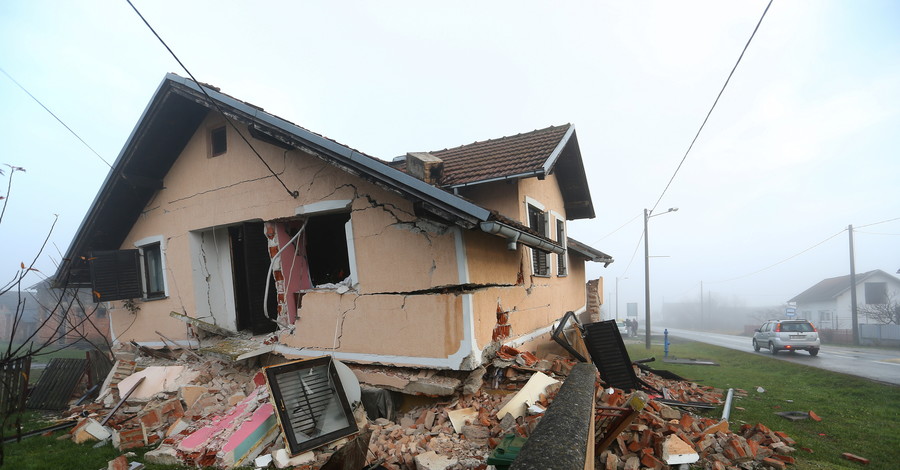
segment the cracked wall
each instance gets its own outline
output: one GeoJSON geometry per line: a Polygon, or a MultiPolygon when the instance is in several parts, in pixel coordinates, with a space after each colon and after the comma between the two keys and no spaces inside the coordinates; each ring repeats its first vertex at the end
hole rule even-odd
{"type": "Polygon", "coordinates": [[[121,248],[131,248],[135,240],[162,233],[166,238],[166,260],[169,298],[150,302],[138,302],[141,308],[136,315],[118,308],[113,315],[113,328],[120,341],[160,342],[155,330],[180,341],[187,337],[187,326],[169,316],[171,310],[205,318],[228,329],[234,329],[235,302],[225,300],[234,295],[226,268],[231,268],[226,227],[248,221],[265,221],[276,228],[270,240],[270,248],[281,247],[289,239],[281,224],[294,218],[297,207],[330,200],[351,200],[350,215],[358,284],[342,295],[332,290],[318,290],[290,275],[289,263],[283,262],[272,281],[278,288],[281,317],[294,326],[293,333],[283,332],[278,336],[283,344],[296,348],[378,355],[445,358],[458,350],[463,337],[460,294],[423,293],[428,289],[459,284],[453,232],[443,225],[415,218],[411,202],[302,152],[289,151],[255,140],[254,146],[291,189],[299,191],[298,199],[291,198],[229,127],[227,154],[210,158],[207,151],[206,130],[216,124],[212,117],[197,130],[164,180],[164,188],[153,196],[121,248]],[[302,294],[302,307],[293,304],[297,293],[302,294]]]}
{"type": "MultiPolygon", "coordinates": [[[[205,318],[233,330],[235,310],[227,227],[249,221],[269,222],[271,249],[283,247],[289,238],[283,224],[297,222],[296,209],[325,201],[349,201],[352,253],[357,283],[345,292],[316,288],[291,269],[285,257],[295,258],[290,249],[283,253],[272,282],[277,286],[281,322],[293,328],[278,332],[279,343],[305,353],[336,352],[372,356],[385,363],[401,358],[452,359],[473,367],[477,361],[465,362],[491,343],[497,325],[503,325],[498,341],[511,340],[547,326],[568,310],[579,310],[584,304],[584,264],[571,262],[568,277],[532,277],[528,248],[507,251],[505,239],[475,231],[459,230],[415,216],[411,202],[296,149],[288,151],[254,139],[253,144],[264,159],[299,197],[292,198],[229,127],[227,153],[210,159],[206,132],[221,121],[212,117],[199,127],[164,180],[164,188],[152,198],[121,248],[132,248],[135,241],[149,236],[164,235],[169,298],[141,303],[137,314],[120,309],[110,312],[117,340],[162,344],[154,330],[181,341],[187,337],[187,325],[168,316],[171,310],[205,318]]],[[[523,220],[525,194],[542,200],[548,208],[564,214],[561,196],[554,175],[541,182],[535,178],[514,183],[498,183],[468,190],[467,197],[510,218],[523,220]]]]}

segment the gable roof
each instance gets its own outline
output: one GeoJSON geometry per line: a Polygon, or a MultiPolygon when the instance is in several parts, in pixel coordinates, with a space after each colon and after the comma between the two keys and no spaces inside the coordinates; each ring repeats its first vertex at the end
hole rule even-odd
{"type": "MultiPolygon", "coordinates": [[[[258,107],[230,96],[209,85],[201,86],[189,79],[167,73],[141,116],[103,183],[59,267],[56,279],[61,283],[85,283],[89,276],[84,256],[95,250],[115,250],[119,248],[149,200],[162,186],[162,181],[187,143],[211,110],[220,111],[228,118],[247,125],[252,136],[286,148],[299,149],[343,170],[415,202],[421,210],[465,228],[480,228],[481,224],[493,220],[491,212],[469,201],[398,170],[384,162],[269,113],[258,107]]],[[[562,253],[561,245],[549,239],[535,241],[541,248],[562,253]]],[[[512,230],[521,231],[528,227],[513,223],[512,230]]],[[[526,245],[533,246],[531,242],[522,240],[526,245]]]]}
{"type": "MultiPolygon", "coordinates": [[[[476,142],[458,147],[427,152],[445,162],[440,185],[448,190],[471,185],[522,178],[537,177],[541,179],[550,174],[557,174],[561,192],[563,196],[567,219],[571,220],[596,217],[593,206],[574,127],[570,123],[499,138],[476,142]]],[[[405,161],[393,162],[394,167],[405,171],[405,161]]]]}
{"type": "MultiPolygon", "coordinates": [[[[804,303],[827,301],[834,299],[850,289],[850,275],[836,277],[825,279],[806,290],[789,300],[789,302],[804,303]]],[[[880,273],[892,279],[897,279],[881,270],[873,270],[856,275],[856,284],[858,285],[870,278],[874,275],[880,273]]]]}

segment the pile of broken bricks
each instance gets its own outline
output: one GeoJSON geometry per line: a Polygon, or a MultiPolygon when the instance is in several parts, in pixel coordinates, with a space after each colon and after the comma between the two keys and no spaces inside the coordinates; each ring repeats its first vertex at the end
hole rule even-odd
{"type": "MultiPolygon", "coordinates": [[[[346,438],[294,457],[286,451],[264,376],[256,367],[213,359],[200,360],[184,355],[174,362],[142,358],[117,362],[96,402],[70,409],[70,415],[81,420],[70,434],[77,443],[108,440],[122,452],[141,447],[155,447],[144,455],[144,462],[225,468],[248,465],[309,470],[328,467],[330,459],[348,442],[346,438]],[[143,385],[135,386],[143,376],[143,385]]],[[[502,347],[489,367],[475,371],[453,396],[430,399],[429,404],[406,410],[392,421],[384,418],[369,420],[360,404],[353,413],[361,434],[370,434],[365,459],[386,469],[411,470],[488,469],[487,460],[506,434],[528,437],[537,425],[575,361],[564,356],[548,355],[538,359],[533,353],[502,347]]],[[[666,455],[695,452],[705,469],[778,469],[793,462],[791,438],[760,425],[743,427],[738,435],[729,431],[727,423],[700,417],[651,400],[635,419],[597,459],[596,468],[627,470],[667,468],[666,455]]],[[[643,372],[641,378],[676,400],[720,404],[723,392],[689,382],[669,380],[643,372]]],[[[597,406],[622,406],[628,399],[622,390],[604,388],[598,377],[597,406]]]]}

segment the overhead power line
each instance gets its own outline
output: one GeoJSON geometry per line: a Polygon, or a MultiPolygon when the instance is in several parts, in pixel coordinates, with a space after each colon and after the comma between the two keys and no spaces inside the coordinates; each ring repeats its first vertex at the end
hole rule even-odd
{"type": "Polygon", "coordinates": [[[637,215],[614,230],[606,235],[590,243],[592,244],[596,243],[605,239],[614,234],[626,226],[634,221],[639,217],[641,216],[641,214],[637,214],[637,215]]]}
{"type": "Polygon", "coordinates": [[[855,227],[856,228],[863,228],[881,224],[895,221],[900,220],[900,217],[890,219],[868,224],[855,227]]]}
{"type": "Polygon", "coordinates": [[[293,198],[299,197],[299,192],[290,190],[284,182],[263,158],[251,143],[226,115],[217,102],[210,97],[205,88],[194,76],[182,62],[174,52],[159,35],[130,0],[126,0],[127,2],[145,24],[194,82],[207,99],[217,110],[222,116],[226,117],[226,121],[230,126],[241,138],[275,178],[293,198]]]}
{"type": "Polygon", "coordinates": [[[709,282],[709,284],[715,284],[727,282],[745,278],[759,273],[775,267],[799,256],[825,243],[847,231],[847,229],[845,228],[831,236],[789,257],[768,266],[747,274],[732,278],[718,281],[709,282]]]}
{"type": "Polygon", "coordinates": [[[651,213],[655,210],[672,183],[675,177],[685,161],[689,153],[693,147],[711,115],[734,73],[761,24],[768,10],[772,3],[772,0],[770,0],[752,33],[746,43],[741,53],[723,85],[710,109],[698,130],[680,162],[660,196],[650,211],[651,213]]]}
{"type": "Polygon", "coordinates": [[[95,150],[71,128],[60,118],[39,100],[22,85],[1,67],[0,66],[0,71],[5,75],[22,90],[52,116],[73,135],[84,145],[109,167],[112,168],[109,162],[105,159],[95,150]]]}

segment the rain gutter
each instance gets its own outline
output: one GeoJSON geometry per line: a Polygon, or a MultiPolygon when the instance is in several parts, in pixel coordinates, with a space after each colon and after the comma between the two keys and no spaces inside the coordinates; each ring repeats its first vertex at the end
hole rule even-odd
{"type": "Polygon", "coordinates": [[[494,221],[487,221],[479,223],[480,229],[484,232],[489,234],[501,236],[509,240],[508,249],[515,250],[517,243],[521,243],[527,246],[547,252],[557,254],[565,254],[565,248],[558,244],[500,222],[494,221]]]}

